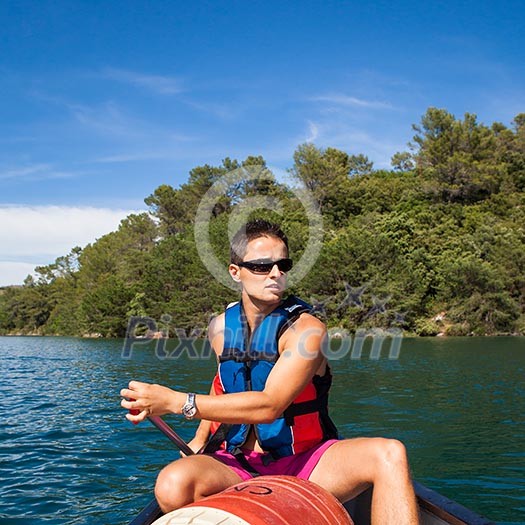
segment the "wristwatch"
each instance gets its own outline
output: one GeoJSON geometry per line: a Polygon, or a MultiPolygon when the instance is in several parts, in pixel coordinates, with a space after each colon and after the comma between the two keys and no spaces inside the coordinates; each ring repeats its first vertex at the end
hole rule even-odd
{"type": "Polygon", "coordinates": [[[195,401],[196,395],[195,393],[188,393],[186,402],[182,408],[182,415],[188,420],[192,420],[197,412],[197,409],[195,401]]]}

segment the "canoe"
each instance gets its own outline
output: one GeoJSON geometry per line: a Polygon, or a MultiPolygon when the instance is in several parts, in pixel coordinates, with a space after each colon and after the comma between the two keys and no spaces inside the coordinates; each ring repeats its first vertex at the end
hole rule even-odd
{"type": "MultiPolygon", "coordinates": [[[[421,525],[495,525],[495,522],[489,520],[431,489],[415,481],[414,487],[418,501],[421,525]]],[[[356,525],[370,525],[370,506],[372,490],[370,489],[344,505],[356,525]]],[[[155,500],[152,500],[128,525],[150,525],[157,519],[161,517],[162,513],[155,500]]]]}
{"type": "MultiPolygon", "coordinates": [[[[414,488],[417,498],[421,525],[496,525],[494,522],[477,514],[469,509],[429,488],[417,482],[413,482],[414,488]]],[[[372,489],[369,489],[343,505],[356,525],[371,525],[370,516],[372,493],[372,489]]],[[[150,416],[149,421],[187,455],[192,455],[193,452],[177,433],[160,417],[150,416]]],[[[162,512],[154,498],[128,525],[149,525],[162,516],[162,512]]]]}
{"type": "MultiPolygon", "coordinates": [[[[479,515],[469,509],[429,488],[417,482],[413,482],[417,498],[421,525],[495,525],[495,522],[479,515]]],[[[356,525],[370,525],[370,507],[372,490],[370,489],[344,505],[351,516],[356,525]]]]}

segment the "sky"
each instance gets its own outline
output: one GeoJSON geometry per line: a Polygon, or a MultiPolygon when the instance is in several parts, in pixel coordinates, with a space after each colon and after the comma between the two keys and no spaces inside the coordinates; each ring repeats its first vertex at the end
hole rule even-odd
{"type": "Polygon", "coordinates": [[[118,227],[119,221],[130,213],[148,210],[143,201],[162,183],[176,187],[185,182],[191,168],[205,164],[219,165],[224,157],[241,159],[260,154],[277,173],[292,167],[296,146],[306,142],[368,156],[376,168],[389,168],[392,154],[406,150],[416,125],[429,107],[445,108],[460,119],[467,111],[488,125],[496,121],[509,125],[517,114],[525,111],[525,5],[522,0],[408,1],[240,1],[218,2],[75,0],[0,1],[0,285],[20,284],[36,265],[49,264],[75,246],[84,246],[118,227]]]}

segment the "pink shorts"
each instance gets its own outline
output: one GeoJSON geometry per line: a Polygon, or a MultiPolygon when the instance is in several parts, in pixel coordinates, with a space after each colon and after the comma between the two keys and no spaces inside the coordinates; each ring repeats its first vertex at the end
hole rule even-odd
{"type": "MultiPolygon", "coordinates": [[[[262,475],[288,475],[297,477],[303,479],[308,479],[324,452],[332,445],[338,442],[336,438],[321,443],[302,453],[284,457],[271,462],[267,465],[264,465],[263,458],[267,454],[250,451],[246,452],[245,457],[249,464],[258,472],[262,475]]],[[[220,450],[210,455],[227,466],[232,470],[244,481],[254,477],[251,473],[244,469],[237,459],[231,454],[224,450],[220,450]]]]}

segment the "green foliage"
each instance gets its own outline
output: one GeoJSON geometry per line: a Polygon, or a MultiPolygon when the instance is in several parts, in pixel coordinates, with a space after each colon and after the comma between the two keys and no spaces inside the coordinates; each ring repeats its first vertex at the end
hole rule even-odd
{"type": "Polygon", "coordinates": [[[415,324],[415,331],[417,335],[425,337],[432,336],[436,336],[441,332],[441,328],[438,323],[432,320],[428,319],[418,319],[415,324]]]}
{"type": "Polygon", "coordinates": [[[422,118],[420,126],[413,126],[416,133],[413,140],[419,148],[415,156],[417,169],[427,182],[427,192],[436,199],[447,202],[472,203],[483,199],[500,190],[505,172],[504,166],[498,158],[494,131],[487,127],[478,123],[475,115],[466,113],[463,121],[455,119],[449,112],[431,107],[422,118]]]}
{"type": "MultiPolygon", "coordinates": [[[[307,188],[323,215],[324,237],[321,253],[307,276],[292,291],[317,305],[329,326],[354,330],[358,328],[400,328],[417,335],[451,335],[525,333],[525,114],[518,115],[510,128],[498,123],[486,126],[467,113],[461,121],[445,110],[430,108],[418,124],[410,152],[397,152],[392,158],[393,171],[375,170],[366,156],[304,143],[296,149],[290,174],[307,188]]],[[[204,195],[221,177],[234,170],[268,169],[262,156],[251,156],[240,162],[225,157],[220,166],[198,166],[191,171],[186,183],[177,188],[162,184],[145,200],[151,211],[123,219],[118,229],[82,249],[76,248],[50,265],[37,267],[35,277],[28,277],[23,286],[0,289],[0,333],[124,336],[129,316],[147,316],[169,325],[171,336],[205,328],[209,317],[222,311],[238,294],[213,279],[198,254],[194,233],[195,215],[204,195]]],[[[295,191],[270,178],[254,180],[246,176],[215,200],[209,223],[209,236],[214,253],[226,271],[229,259],[229,240],[237,224],[255,215],[279,221],[288,234],[292,256],[298,260],[308,244],[312,224],[295,191]],[[251,206],[256,200],[260,206],[254,213],[251,206]]]]}
{"type": "Polygon", "coordinates": [[[373,166],[373,162],[370,161],[367,156],[361,154],[357,155],[351,155],[349,158],[349,176],[356,176],[368,174],[372,172],[373,166]]]}
{"type": "Polygon", "coordinates": [[[304,184],[316,200],[318,205],[324,216],[337,225],[344,221],[346,215],[345,196],[348,192],[350,187],[350,180],[351,160],[348,154],[334,148],[323,150],[317,148],[312,144],[307,143],[299,146],[294,155],[294,165],[291,171],[292,175],[304,184]]]}
{"type": "Polygon", "coordinates": [[[408,152],[396,152],[391,159],[391,164],[394,170],[403,172],[412,170],[415,166],[412,155],[408,152]]]}
{"type": "Polygon", "coordinates": [[[99,279],[95,286],[86,291],[81,303],[80,308],[84,321],[85,332],[89,334],[99,334],[109,337],[123,337],[125,333],[126,320],[131,304],[135,297],[132,290],[126,286],[122,279],[116,275],[106,274],[99,279]]]}

